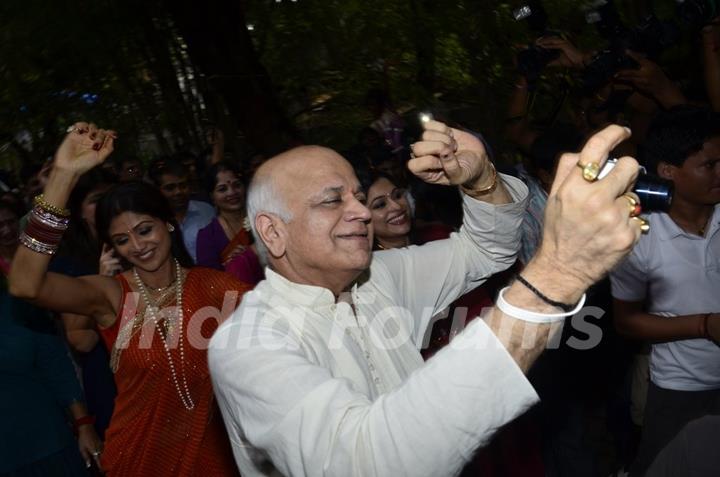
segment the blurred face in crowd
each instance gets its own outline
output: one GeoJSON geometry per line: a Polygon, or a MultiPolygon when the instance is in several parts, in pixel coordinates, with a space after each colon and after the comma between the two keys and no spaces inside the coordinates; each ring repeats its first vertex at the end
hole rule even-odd
{"type": "Polygon", "coordinates": [[[352,167],[346,160],[330,149],[310,146],[298,148],[268,162],[257,173],[269,173],[275,182],[276,190],[281,191],[292,218],[289,222],[278,222],[277,237],[271,234],[271,243],[266,242],[272,256],[271,263],[287,277],[300,283],[307,283],[336,290],[338,285],[345,287],[370,265],[372,233],[371,214],[364,204],[366,199],[352,167]]]}
{"type": "Polygon", "coordinates": [[[171,252],[171,237],[166,223],[160,219],[149,215],[132,212],[123,212],[111,220],[109,232],[111,242],[117,253],[133,265],[149,273],[157,270],[169,259],[171,252]]]}
{"type": "Polygon", "coordinates": [[[243,182],[234,172],[225,170],[218,172],[216,184],[211,194],[213,202],[220,212],[234,212],[243,211],[245,204],[245,188],[243,182]]]}
{"type": "Polygon", "coordinates": [[[37,195],[43,192],[43,191],[48,179],[52,164],[52,161],[46,161],[38,173],[31,177],[26,185],[26,190],[27,196],[30,201],[37,195]]]}
{"type": "Polygon", "coordinates": [[[0,208],[0,247],[7,248],[11,248],[18,244],[19,226],[19,220],[16,214],[6,208],[0,208]]]}
{"type": "Polygon", "coordinates": [[[368,192],[367,205],[371,212],[374,235],[379,240],[395,239],[407,237],[411,228],[410,210],[405,189],[397,187],[386,178],[382,177],[373,183],[368,192]]]}
{"type": "Polygon", "coordinates": [[[85,221],[92,232],[95,236],[96,231],[95,218],[96,205],[102,196],[111,186],[109,185],[102,185],[92,190],[86,195],[81,204],[81,218],[85,221]]]}
{"type": "Polygon", "coordinates": [[[136,159],[127,159],[120,162],[120,168],[118,176],[118,180],[121,182],[128,182],[132,181],[141,180],[142,176],[142,165],[140,161],[136,159]]]}
{"type": "Polygon", "coordinates": [[[178,212],[185,212],[188,207],[190,198],[189,193],[189,185],[187,176],[177,176],[173,174],[162,174],[159,179],[159,187],[162,193],[168,200],[173,211],[178,212]]]}
{"type": "Polygon", "coordinates": [[[675,189],[675,195],[682,198],[691,203],[699,205],[714,205],[720,203],[720,136],[715,136],[704,143],[701,150],[690,155],[680,167],[661,163],[658,169],[660,175],[673,181],[675,189]]]}
{"type": "Polygon", "coordinates": [[[196,162],[194,158],[188,157],[184,158],[180,161],[189,173],[187,178],[188,182],[193,182],[193,183],[197,181],[197,171],[196,162]]]}

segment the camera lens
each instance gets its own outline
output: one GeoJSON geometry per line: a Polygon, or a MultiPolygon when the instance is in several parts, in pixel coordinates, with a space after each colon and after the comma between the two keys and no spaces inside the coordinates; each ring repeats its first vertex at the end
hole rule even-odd
{"type": "Polygon", "coordinates": [[[633,191],[638,195],[643,210],[647,212],[660,211],[668,211],[672,201],[673,186],[672,182],[663,179],[659,177],[647,174],[642,174],[638,177],[633,191]]]}
{"type": "MultiPolygon", "coordinates": [[[[648,174],[644,167],[641,167],[639,175],[634,186],[633,191],[637,195],[640,200],[641,207],[644,212],[653,212],[658,211],[663,212],[668,211],[672,201],[673,190],[673,186],[672,182],[651,174],[648,174]]],[[[598,179],[602,179],[617,165],[617,158],[609,158],[604,166],[598,175],[598,179]]]]}

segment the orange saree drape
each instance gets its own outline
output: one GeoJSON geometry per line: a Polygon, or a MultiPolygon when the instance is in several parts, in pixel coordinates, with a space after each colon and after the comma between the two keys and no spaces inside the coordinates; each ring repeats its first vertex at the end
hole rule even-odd
{"type": "MultiPolygon", "coordinates": [[[[207,345],[219,322],[232,312],[249,286],[222,272],[203,268],[191,268],[187,275],[183,289],[183,330],[184,364],[182,368],[179,345],[170,350],[178,380],[182,389],[181,368],[184,370],[190,395],[195,405],[194,409],[186,410],[177,391],[161,336],[158,332],[135,332],[121,347],[115,375],[118,392],[113,415],[107,432],[102,464],[108,476],[158,477],[165,476],[232,476],[238,474],[222,419],[214,399],[207,361],[207,345]],[[222,310],[225,291],[238,292],[237,297],[226,309],[222,310]],[[209,306],[224,311],[215,316],[205,313],[195,315],[198,310],[209,306]]],[[[127,294],[133,291],[123,276],[117,275],[123,289],[123,301],[118,318],[113,326],[100,332],[109,350],[113,349],[123,326],[128,326],[135,315],[136,298],[127,294]]]]}

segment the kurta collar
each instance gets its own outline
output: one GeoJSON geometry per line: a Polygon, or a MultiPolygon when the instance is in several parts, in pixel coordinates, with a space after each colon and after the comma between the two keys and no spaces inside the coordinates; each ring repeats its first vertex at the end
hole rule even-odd
{"type": "MultiPolygon", "coordinates": [[[[287,279],[283,276],[266,267],[265,274],[267,280],[271,287],[284,297],[288,301],[300,304],[304,306],[317,307],[330,306],[336,303],[335,295],[329,289],[322,287],[295,283],[287,279]]],[[[357,282],[352,287],[352,294],[355,294],[357,287],[357,282]]]]}

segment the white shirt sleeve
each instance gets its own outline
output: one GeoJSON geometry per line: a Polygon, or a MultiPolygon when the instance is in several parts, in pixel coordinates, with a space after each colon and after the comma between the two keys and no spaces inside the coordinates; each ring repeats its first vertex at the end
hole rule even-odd
{"type": "Polygon", "coordinates": [[[647,294],[648,280],[648,275],[641,256],[641,250],[638,244],[628,257],[615,268],[611,272],[610,276],[612,295],[615,299],[632,302],[637,302],[645,300],[647,294]]]}
{"type": "Polygon", "coordinates": [[[528,188],[521,180],[507,175],[499,174],[513,200],[510,204],[494,205],[479,201],[463,194],[464,222],[459,232],[451,234],[450,238],[428,243],[422,246],[376,252],[373,259],[371,281],[379,280],[378,288],[393,288],[389,295],[394,296],[400,306],[405,307],[416,320],[409,326],[414,332],[415,343],[420,343],[432,317],[451,304],[454,300],[480,285],[492,275],[508,268],[515,262],[520,245],[522,225],[528,197],[528,188]]]}
{"type": "Polygon", "coordinates": [[[246,476],[268,475],[273,471],[266,458],[285,476],[429,476],[456,475],[471,458],[475,450],[486,442],[498,428],[516,417],[537,401],[537,395],[511,357],[482,320],[476,320],[448,346],[410,376],[401,386],[371,402],[367,396],[355,390],[349,380],[333,377],[328,369],[311,361],[302,348],[299,340],[269,324],[272,320],[235,319],[226,323],[213,338],[209,352],[209,361],[217,399],[224,416],[241,473],[246,476]]]}

